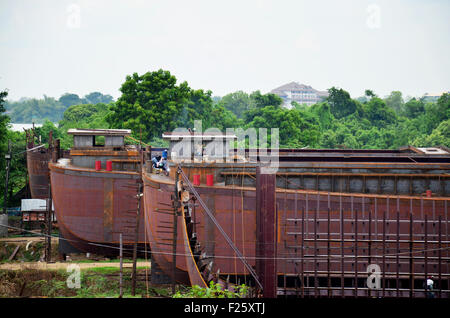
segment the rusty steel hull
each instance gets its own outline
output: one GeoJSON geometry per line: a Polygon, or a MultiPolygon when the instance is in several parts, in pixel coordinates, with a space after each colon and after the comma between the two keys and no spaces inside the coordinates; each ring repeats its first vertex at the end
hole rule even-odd
{"type": "MultiPolygon", "coordinates": [[[[441,297],[449,297],[449,224],[448,207],[450,203],[450,197],[427,197],[400,195],[333,192],[283,188],[277,187],[276,192],[277,222],[276,227],[276,264],[278,276],[278,293],[286,295],[292,294],[306,296],[371,296],[371,292],[361,285],[368,278],[367,269],[370,264],[377,264],[383,269],[383,297],[408,297],[412,289],[404,290],[413,281],[414,297],[424,297],[425,293],[417,284],[428,275],[433,275],[444,288],[441,297]],[[397,288],[388,288],[396,283],[397,288]]],[[[191,205],[189,209],[189,222],[183,215],[178,217],[176,251],[177,279],[182,282],[199,281],[198,272],[202,272],[200,263],[195,269],[192,265],[192,258],[198,259],[199,254],[206,254],[206,262],[213,261],[213,272],[220,271],[221,277],[249,277],[248,271],[202,208],[191,205]],[[195,256],[191,244],[193,232],[202,249],[195,256]]],[[[204,202],[247,261],[253,268],[256,264],[256,192],[254,187],[237,185],[216,184],[212,188],[205,185],[195,187],[204,202]]],[[[148,237],[154,259],[169,276],[172,270],[172,250],[173,230],[171,226],[173,217],[170,213],[174,188],[173,178],[143,172],[145,216],[148,237]]],[[[205,173],[219,175],[210,165],[206,172],[202,167],[182,167],[187,175],[201,174],[203,183],[205,173]]],[[[372,293],[381,296],[381,289],[372,293]]]]}
{"type": "Polygon", "coordinates": [[[27,151],[27,166],[29,182],[31,197],[34,199],[48,199],[49,181],[49,174],[48,163],[51,159],[51,155],[47,149],[42,147],[43,148],[32,150],[27,151]]]}
{"type": "MultiPolygon", "coordinates": [[[[27,150],[27,169],[28,173],[29,185],[32,199],[48,199],[49,181],[49,171],[48,164],[52,156],[48,148],[40,147],[40,148],[31,150],[27,150]]],[[[63,158],[69,158],[70,156],[69,151],[62,151],[63,158]]]]}
{"type": "MultiPolygon", "coordinates": [[[[137,189],[140,176],[137,172],[129,172],[117,171],[109,172],[63,165],[53,163],[49,163],[52,191],[52,197],[55,208],[55,213],[61,234],[71,245],[80,251],[109,256],[119,255],[119,237],[121,232],[123,237],[124,254],[129,256],[132,252],[132,247],[135,241],[135,235],[137,216],[137,189]]],[[[138,250],[144,250],[145,244],[143,209],[141,204],[141,218],[138,236],[138,250]]]]}

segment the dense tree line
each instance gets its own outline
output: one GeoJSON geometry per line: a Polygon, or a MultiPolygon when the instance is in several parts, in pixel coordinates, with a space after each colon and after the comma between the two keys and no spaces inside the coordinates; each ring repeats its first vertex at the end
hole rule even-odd
{"type": "Polygon", "coordinates": [[[249,95],[240,91],[225,96],[217,102],[226,109],[231,110],[236,117],[244,120],[239,124],[243,127],[263,127],[267,128],[276,127],[280,128],[280,145],[284,147],[339,148],[393,149],[408,145],[419,146],[450,146],[450,124],[449,120],[450,110],[450,94],[444,94],[435,102],[428,102],[424,100],[412,98],[405,103],[400,92],[395,91],[383,99],[370,90],[366,91],[364,98],[353,99],[347,91],[332,86],[329,90],[329,97],[324,101],[311,106],[302,105],[292,102],[292,110],[281,106],[282,100],[271,94],[261,95],[258,91],[249,95]]]}
{"type": "Polygon", "coordinates": [[[341,148],[393,149],[408,145],[419,146],[450,146],[449,116],[450,94],[444,94],[436,101],[432,102],[414,98],[404,101],[401,92],[395,91],[385,98],[378,97],[373,91],[367,89],[364,96],[353,99],[345,89],[333,87],[328,90],[329,94],[327,99],[311,106],[301,105],[293,102],[290,109],[283,106],[283,100],[275,94],[262,94],[259,90],[249,94],[242,91],[233,92],[222,97],[212,97],[211,91],[198,90],[190,88],[187,82],[177,83],[176,77],[164,69],[140,75],[136,73],[127,76],[120,89],[122,94],[115,103],[108,99],[101,102],[103,95],[95,92],[84,97],[95,102],[86,103],[72,94],[64,94],[59,100],[67,105],[78,101],[66,109],[59,122],[59,128],[47,121],[40,130],[44,136],[50,130],[59,130],[53,134],[60,135],[63,140],[63,146],[70,147],[71,142],[65,133],[69,128],[118,128],[131,129],[135,137],[159,146],[164,144],[161,140],[162,133],[179,127],[194,128],[194,120],[202,120],[202,129],[215,127],[223,131],[227,128],[279,128],[280,147],[341,148]]]}
{"type": "Polygon", "coordinates": [[[29,98],[23,98],[18,101],[6,101],[5,105],[8,115],[12,123],[43,123],[46,119],[55,123],[61,120],[66,109],[72,105],[87,104],[109,103],[113,101],[112,96],[103,94],[99,92],[93,92],[81,98],[76,94],[70,93],[65,93],[58,99],[44,95],[43,99],[29,98]]]}

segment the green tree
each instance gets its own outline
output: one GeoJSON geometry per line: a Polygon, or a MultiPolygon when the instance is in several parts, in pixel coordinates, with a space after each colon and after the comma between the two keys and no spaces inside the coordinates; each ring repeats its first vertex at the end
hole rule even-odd
{"type": "Polygon", "coordinates": [[[83,101],[77,94],[69,93],[65,93],[59,98],[59,102],[63,105],[67,107],[66,108],[73,105],[82,104],[83,102],[83,101]]]}
{"type": "Polygon", "coordinates": [[[0,186],[0,195],[1,209],[3,206],[3,200],[5,173],[5,168],[6,164],[5,155],[8,149],[8,131],[9,117],[4,113],[6,110],[5,106],[6,100],[8,93],[7,91],[0,91],[0,181],[1,179],[0,186]]]}
{"type": "Polygon", "coordinates": [[[365,96],[369,98],[370,99],[376,97],[376,95],[372,90],[368,89],[366,89],[365,92],[365,96]]]}
{"type": "Polygon", "coordinates": [[[56,122],[60,120],[64,111],[66,107],[52,97],[44,95],[44,99],[24,99],[20,101],[14,102],[8,102],[7,108],[10,111],[11,121],[15,123],[43,123],[45,119],[52,120],[50,121],[56,122]]]}
{"type": "Polygon", "coordinates": [[[5,100],[9,92],[5,91],[1,91],[0,94],[0,150],[1,154],[4,154],[5,149],[7,141],[6,133],[8,128],[9,118],[5,113],[6,109],[4,105],[5,105],[6,100],[5,100]]]}
{"type": "Polygon", "coordinates": [[[402,97],[402,93],[399,91],[392,91],[390,95],[385,98],[384,100],[387,106],[391,108],[398,114],[402,112],[404,107],[404,101],[402,97]]]}
{"type": "Polygon", "coordinates": [[[235,114],[220,104],[215,104],[212,109],[211,114],[211,127],[215,127],[222,131],[222,132],[226,132],[226,128],[234,128],[243,127],[244,125],[243,121],[237,118],[235,114]]]}
{"type": "Polygon", "coordinates": [[[249,109],[256,108],[263,108],[267,106],[270,106],[279,107],[283,104],[283,100],[278,95],[270,93],[264,94],[260,94],[262,93],[258,90],[250,94],[250,102],[249,109]]]}
{"type": "Polygon", "coordinates": [[[330,128],[332,124],[335,119],[332,113],[331,114],[331,109],[330,105],[326,102],[316,104],[312,105],[309,109],[310,113],[314,114],[318,120],[320,126],[320,130],[323,131],[330,128]]]}
{"type": "Polygon", "coordinates": [[[224,96],[221,99],[218,103],[226,109],[234,113],[237,118],[242,118],[245,111],[249,110],[251,102],[250,103],[250,98],[248,94],[242,91],[236,91],[238,92],[231,93],[224,96]]]}
{"type": "MultiPolygon", "coordinates": [[[[26,148],[25,133],[23,132],[15,132],[8,129],[6,138],[11,141],[11,151],[12,155],[11,159],[9,180],[8,185],[8,206],[16,206],[20,205],[20,201],[15,199],[14,196],[16,193],[26,186],[27,180],[26,154],[25,152],[26,148]]],[[[3,201],[3,197],[5,174],[5,169],[3,168],[0,174],[0,179],[4,182],[1,182],[1,189],[2,193],[0,201],[3,201]]]]}
{"type": "Polygon", "coordinates": [[[83,103],[90,104],[96,104],[101,103],[108,104],[112,102],[113,101],[113,97],[110,95],[103,95],[102,93],[98,92],[92,92],[84,96],[83,101],[83,103]]]}
{"type": "Polygon", "coordinates": [[[329,96],[327,97],[327,101],[331,108],[331,112],[337,120],[347,116],[359,111],[361,107],[358,101],[351,99],[350,94],[344,90],[333,87],[329,89],[328,88],[329,96]]]}
{"type": "Polygon", "coordinates": [[[381,98],[373,97],[368,103],[364,104],[364,115],[374,126],[379,127],[384,127],[389,124],[394,122],[396,119],[396,115],[393,109],[387,107],[385,102],[381,98]]]}
{"type": "Polygon", "coordinates": [[[404,107],[405,111],[405,115],[409,118],[414,118],[425,112],[425,105],[423,101],[413,98],[406,103],[405,103],[404,107]]]}
{"type": "Polygon", "coordinates": [[[63,130],[56,127],[54,123],[48,120],[46,120],[42,126],[35,129],[36,133],[36,135],[41,137],[41,142],[48,145],[50,131],[52,131],[52,136],[53,140],[57,139],[61,139],[64,137],[65,133],[63,130]]]}
{"type": "Polygon", "coordinates": [[[443,146],[450,147],[450,118],[440,123],[437,128],[433,130],[431,134],[418,136],[412,143],[414,146],[421,147],[426,147],[443,146]]]}
{"type": "Polygon", "coordinates": [[[211,127],[211,113],[213,109],[213,102],[211,96],[212,92],[210,91],[205,92],[201,90],[190,90],[188,94],[187,100],[184,104],[184,106],[181,110],[179,117],[176,123],[176,127],[183,127],[190,128],[194,127],[194,120],[202,120],[202,128],[205,129],[211,127]]]}
{"type": "Polygon", "coordinates": [[[138,134],[141,129],[143,138],[148,141],[154,137],[160,137],[163,132],[170,131],[176,128],[180,116],[184,107],[186,107],[190,96],[190,89],[185,81],[177,86],[175,76],[171,75],[169,71],[160,70],[153,72],[148,72],[140,76],[136,72],[131,76],[127,76],[125,81],[120,88],[122,94],[115,104],[111,104],[111,112],[106,119],[112,128],[124,128],[131,129],[138,134]]]}

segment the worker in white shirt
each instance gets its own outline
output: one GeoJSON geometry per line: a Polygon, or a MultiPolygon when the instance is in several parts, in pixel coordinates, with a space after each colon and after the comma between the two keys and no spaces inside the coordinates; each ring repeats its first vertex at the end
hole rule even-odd
{"type": "Polygon", "coordinates": [[[434,293],[432,292],[434,285],[433,276],[429,276],[426,281],[426,290],[427,288],[426,294],[427,298],[434,298],[434,293]]]}

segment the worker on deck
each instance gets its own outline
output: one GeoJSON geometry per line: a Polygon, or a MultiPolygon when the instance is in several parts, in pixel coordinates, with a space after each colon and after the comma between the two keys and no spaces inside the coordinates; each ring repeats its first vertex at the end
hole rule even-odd
{"type": "Polygon", "coordinates": [[[165,172],[166,175],[168,175],[167,158],[167,150],[165,150],[162,152],[162,156],[157,156],[152,158],[152,163],[154,168],[161,169],[165,172]]]}

